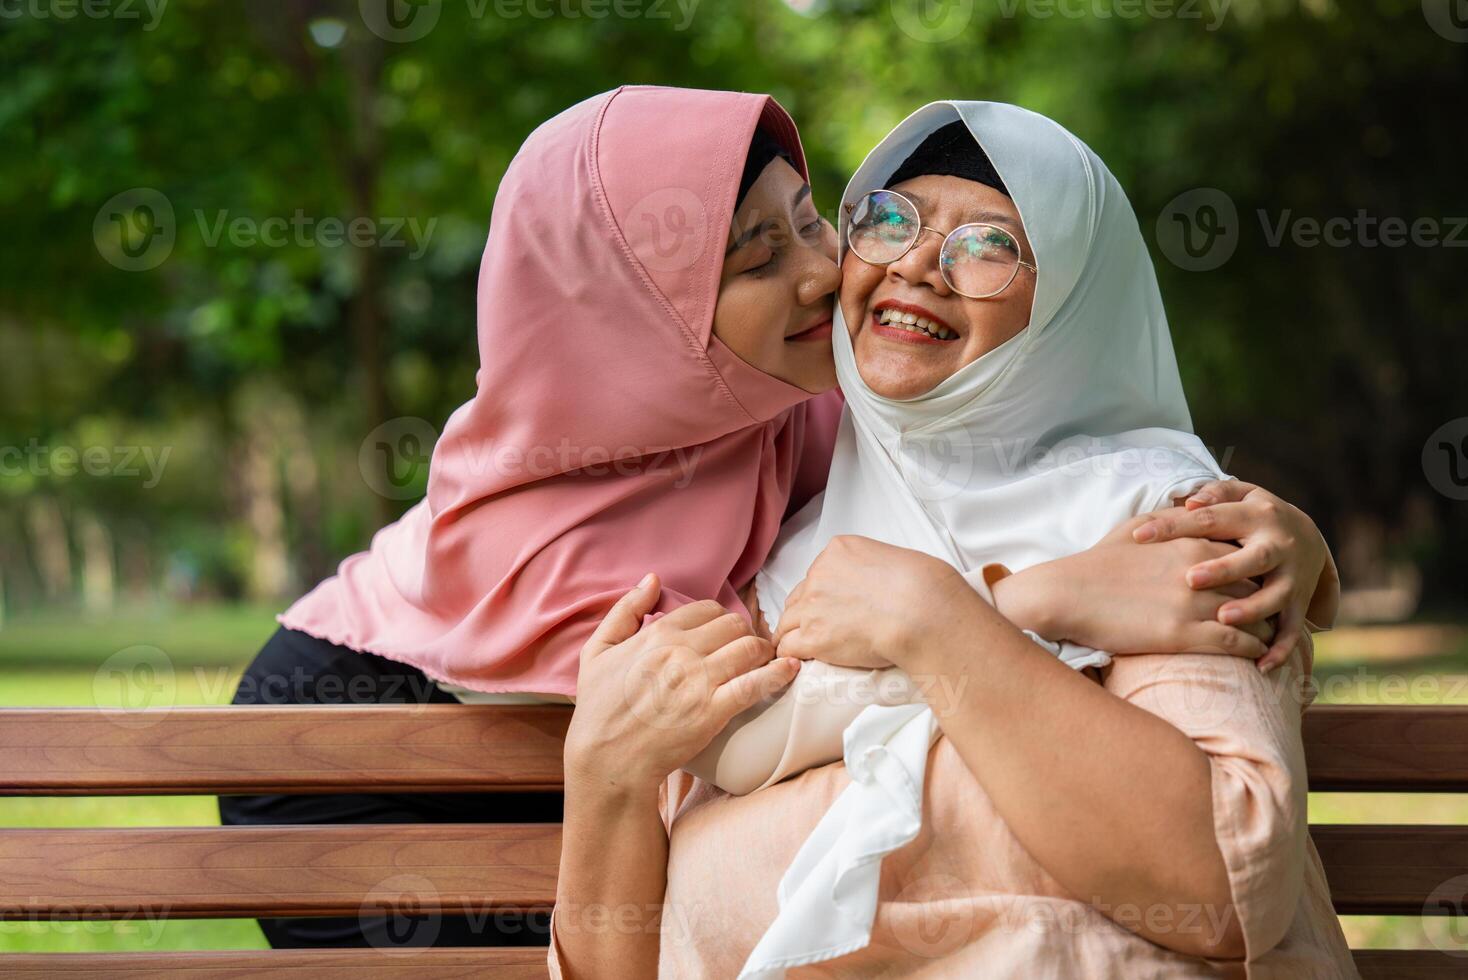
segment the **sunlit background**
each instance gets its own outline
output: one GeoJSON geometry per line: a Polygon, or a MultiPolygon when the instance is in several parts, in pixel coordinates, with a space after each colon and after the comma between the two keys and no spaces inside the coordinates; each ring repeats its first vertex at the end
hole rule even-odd
{"type": "MultiPolygon", "coordinates": [[[[1464,170],[1468,5],[1464,0],[788,0],[275,0],[2,0],[0,29],[0,705],[109,704],[117,698],[107,663],[162,663],[174,703],[228,702],[237,673],[273,628],[273,615],[422,494],[432,440],[450,411],[473,392],[475,275],[499,175],[533,126],[580,99],[627,81],[772,92],[801,123],[819,208],[831,217],[843,182],[868,148],[911,109],[936,98],[1011,100],[1053,116],[1093,146],[1127,187],[1158,268],[1197,428],[1231,473],[1264,484],[1312,513],[1333,543],[1346,587],[1342,626],[1319,643],[1322,701],[1468,704],[1468,391],[1460,376],[1468,360],[1468,196],[1464,170]]],[[[263,947],[251,922],[103,923],[3,924],[0,950],[263,947]]],[[[0,801],[1,824],[196,824],[217,820],[210,798],[0,801]]],[[[1445,797],[1330,797],[1312,800],[1312,820],[1468,822],[1468,804],[1445,797]]],[[[1451,920],[1348,918],[1352,946],[1448,943],[1451,920]]]]}

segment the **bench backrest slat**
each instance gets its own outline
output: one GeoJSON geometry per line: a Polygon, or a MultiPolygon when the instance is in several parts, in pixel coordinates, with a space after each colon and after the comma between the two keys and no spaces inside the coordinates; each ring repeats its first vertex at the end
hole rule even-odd
{"type": "Polygon", "coordinates": [[[501,910],[548,910],[554,902],[560,847],[559,824],[399,824],[391,825],[320,825],[210,828],[0,829],[0,918],[21,919],[67,916],[95,919],[237,917],[269,915],[358,915],[366,905],[407,902],[423,912],[478,916],[501,910]]]}
{"type": "MultiPolygon", "coordinates": [[[[413,887],[416,907],[446,914],[481,914],[487,910],[548,910],[554,901],[561,829],[558,824],[406,824],[334,826],[0,830],[0,894],[16,897],[0,908],[0,918],[42,918],[64,913],[92,918],[121,918],[147,915],[177,918],[276,915],[356,915],[377,889],[413,887]]],[[[1468,827],[1314,825],[1311,829],[1338,911],[1344,914],[1451,914],[1452,906],[1427,904],[1435,889],[1454,876],[1468,874],[1468,827]]]]}
{"type": "MultiPolygon", "coordinates": [[[[11,795],[142,795],[271,792],[303,793],[557,790],[562,786],[561,747],[571,710],[563,706],[471,706],[435,705],[160,708],[128,713],[82,708],[0,710],[0,793],[11,795]]],[[[1305,743],[1313,791],[1468,791],[1468,707],[1409,707],[1315,706],[1305,713],[1305,743]]]]}
{"type": "Polygon", "coordinates": [[[1,961],[6,976],[41,977],[73,977],[84,980],[99,976],[146,979],[158,976],[186,976],[191,980],[238,980],[242,976],[284,977],[293,980],[477,980],[489,975],[498,980],[546,980],[548,973],[545,947],[475,948],[370,949],[125,953],[8,954],[1,961]]]}
{"type": "Polygon", "coordinates": [[[0,709],[0,795],[135,795],[271,793],[531,791],[562,789],[562,745],[572,709],[566,706],[437,705],[184,707],[128,712],[78,708],[0,709]]]}
{"type": "Polygon", "coordinates": [[[1303,730],[1311,789],[1316,791],[1425,792],[1468,792],[1468,706],[1322,706],[1313,706],[1304,713],[1303,730]]]}

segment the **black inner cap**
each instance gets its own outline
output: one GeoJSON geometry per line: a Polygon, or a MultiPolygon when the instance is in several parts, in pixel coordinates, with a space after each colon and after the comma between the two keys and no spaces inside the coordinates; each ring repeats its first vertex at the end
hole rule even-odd
{"type": "Polygon", "coordinates": [[[761,127],[755,130],[746,159],[740,182],[735,208],[739,207],[750,189],[769,163],[778,157],[794,165],[791,155],[777,140],[761,127]]]}
{"type": "Polygon", "coordinates": [[[887,188],[922,175],[942,175],[959,177],[984,184],[1010,196],[992,163],[962,121],[955,121],[934,131],[910,154],[885,183],[887,188]]]}

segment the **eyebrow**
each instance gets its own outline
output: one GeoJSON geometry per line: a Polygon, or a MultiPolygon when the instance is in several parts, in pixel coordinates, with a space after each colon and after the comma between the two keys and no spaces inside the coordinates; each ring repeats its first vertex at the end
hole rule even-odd
{"type": "MultiPolygon", "coordinates": [[[[970,214],[963,223],[988,223],[1003,224],[1017,230],[1020,226],[1011,215],[990,210],[982,210],[975,213],[970,214]]],[[[920,211],[927,210],[929,203],[919,195],[908,192],[902,192],[920,211]]]]}
{"type": "MultiPolygon", "coordinates": [[[[746,231],[733,241],[726,250],[726,257],[745,245],[757,235],[770,227],[773,223],[773,219],[762,222],[746,231]]],[[[806,183],[801,186],[791,198],[791,207],[792,211],[800,205],[812,193],[810,185],[806,183]]]]}

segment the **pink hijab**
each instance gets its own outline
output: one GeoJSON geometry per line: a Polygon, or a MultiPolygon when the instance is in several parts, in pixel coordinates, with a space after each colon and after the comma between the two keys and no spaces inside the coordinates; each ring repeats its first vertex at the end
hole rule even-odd
{"type": "Polygon", "coordinates": [[[724,252],[746,151],[757,124],[765,126],[806,173],[798,133],[788,113],[766,95],[634,86],[592,97],[544,123],[527,139],[499,184],[478,283],[478,392],[451,416],[433,452],[426,497],[278,618],[283,625],[329,641],[413,665],[433,678],[480,691],[575,694],[580,648],[611,603],[651,570],[664,579],[661,612],[701,597],[747,612],[736,593],[763,564],[783,518],[825,485],[839,405],[834,394],[818,399],[745,363],[711,334],[724,252]]]}

